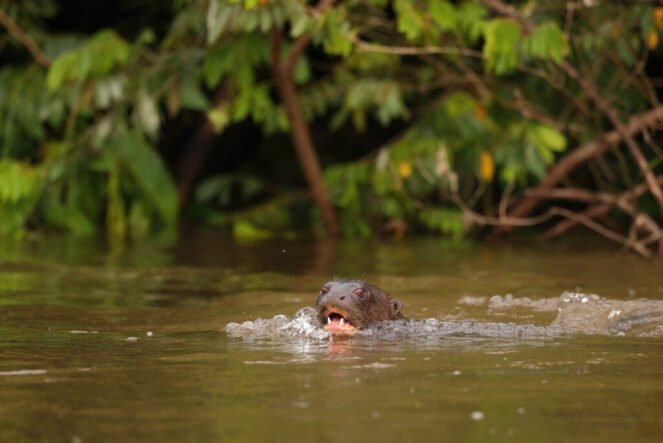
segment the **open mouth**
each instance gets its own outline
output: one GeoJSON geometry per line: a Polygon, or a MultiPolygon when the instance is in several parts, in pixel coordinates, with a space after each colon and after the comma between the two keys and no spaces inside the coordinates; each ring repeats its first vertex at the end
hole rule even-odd
{"type": "Polygon", "coordinates": [[[324,309],[322,317],[323,328],[329,332],[334,333],[350,333],[356,331],[357,329],[348,319],[348,312],[334,306],[329,306],[324,309]]]}

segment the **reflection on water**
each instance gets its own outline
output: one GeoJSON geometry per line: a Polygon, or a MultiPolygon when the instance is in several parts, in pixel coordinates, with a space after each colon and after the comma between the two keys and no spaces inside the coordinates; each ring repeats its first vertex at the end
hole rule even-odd
{"type": "Polygon", "coordinates": [[[97,245],[52,241],[31,245],[0,245],[0,441],[335,441],[339,440],[532,441],[659,441],[663,426],[663,282],[659,274],[660,262],[612,255],[598,248],[563,246],[545,251],[514,246],[499,250],[433,240],[403,242],[347,241],[343,242],[279,241],[239,244],[200,231],[176,245],[141,245],[110,255],[97,245]],[[369,279],[403,302],[408,320],[377,324],[350,337],[331,337],[315,323],[310,310],[321,284],[334,276],[369,279]]]}

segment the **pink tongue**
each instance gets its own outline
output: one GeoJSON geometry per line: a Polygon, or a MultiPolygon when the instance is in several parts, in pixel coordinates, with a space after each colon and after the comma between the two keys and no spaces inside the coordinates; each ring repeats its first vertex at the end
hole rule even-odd
{"type": "Polygon", "coordinates": [[[328,318],[328,322],[324,327],[327,331],[332,332],[345,332],[354,331],[356,328],[339,316],[335,318],[328,318]]]}

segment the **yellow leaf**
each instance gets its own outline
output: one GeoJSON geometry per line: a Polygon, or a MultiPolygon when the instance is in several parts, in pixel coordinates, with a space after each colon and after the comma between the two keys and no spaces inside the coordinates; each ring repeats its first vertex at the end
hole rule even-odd
{"type": "Polygon", "coordinates": [[[621,33],[621,27],[617,24],[613,24],[613,25],[611,28],[611,32],[612,36],[614,39],[618,39],[621,33]]]}
{"type": "Polygon", "coordinates": [[[398,167],[398,171],[400,176],[403,178],[407,178],[411,176],[412,174],[412,167],[410,163],[408,162],[401,162],[398,167]]]}
{"type": "Polygon", "coordinates": [[[659,29],[663,30],[663,7],[658,7],[654,9],[654,20],[655,26],[659,29]]]}
{"type": "Polygon", "coordinates": [[[487,151],[482,151],[480,157],[480,175],[483,180],[488,182],[492,181],[494,174],[495,168],[493,159],[491,154],[487,151]]]}
{"type": "Polygon", "coordinates": [[[487,113],[485,108],[479,104],[476,105],[474,112],[475,116],[477,120],[481,121],[485,120],[487,113]]]}
{"type": "Polygon", "coordinates": [[[172,117],[178,114],[181,108],[181,89],[179,84],[178,84],[168,90],[166,97],[166,107],[170,116],[172,117]]]}
{"type": "Polygon", "coordinates": [[[658,47],[659,39],[658,33],[656,31],[652,31],[648,33],[646,38],[649,49],[654,50],[658,47]]]}

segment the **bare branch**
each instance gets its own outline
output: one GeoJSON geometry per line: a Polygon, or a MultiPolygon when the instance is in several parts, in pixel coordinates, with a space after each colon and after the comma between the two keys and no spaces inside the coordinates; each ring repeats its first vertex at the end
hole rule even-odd
{"type": "MultiPolygon", "coordinates": [[[[618,143],[621,139],[621,134],[614,129],[597,139],[571,151],[560,159],[551,169],[548,174],[533,190],[538,191],[552,188],[561,182],[574,170],[586,161],[603,153],[612,145],[618,143]]],[[[634,134],[663,121],[663,105],[660,105],[644,113],[631,118],[625,128],[627,133],[634,134]]],[[[526,196],[515,205],[511,212],[511,216],[517,218],[527,216],[536,206],[539,200],[535,197],[526,196]]]]}
{"type": "MultiPolygon", "coordinates": [[[[599,110],[603,113],[615,128],[621,140],[625,142],[631,154],[635,159],[644,177],[650,192],[656,199],[663,215],[663,192],[657,184],[653,173],[644,155],[635,141],[633,137],[621,120],[617,112],[601,95],[592,83],[590,83],[573,65],[563,60],[558,66],[583,89],[596,105],[599,110]]],[[[498,12],[516,20],[529,32],[533,30],[535,26],[528,18],[520,14],[513,6],[505,4],[500,0],[483,0],[483,3],[498,12]]]]}
{"type": "Polygon", "coordinates": [[[463,55],[476,58],[483,58],[481,52],[472,50],[467,48],[457,47],[444,47],[432,46],[418,47],[396,46],[389,46],[371,43],[362,40],[355,35],[349,33],[348,38],[361,49],[368,52],[373,52],[397,55],[429,55],[434,54],[457,55],[463,55]]]}
{"type": "Polygon", "coordinates": [[[281,61],[281,50],[283,37],[280,29],[272,28],[270,38],[270,60],[278,92],[288,117],[294,147],[313,199],[320,210],[325,224],[331,236],[339,236],[340,228],[324,179],[309,127],[302,113],[298,100],[297,91],[292,76],[292,71],[281,61]]]}
{"type": "Polygon", "coordinates": [[[26,33],[0,8],[0,24],[6,28],[8,33],[26,47],[26,48],[37,62],[44,67],[50,67],[51,61],[38,45],[33,38],[26,33]]]}

